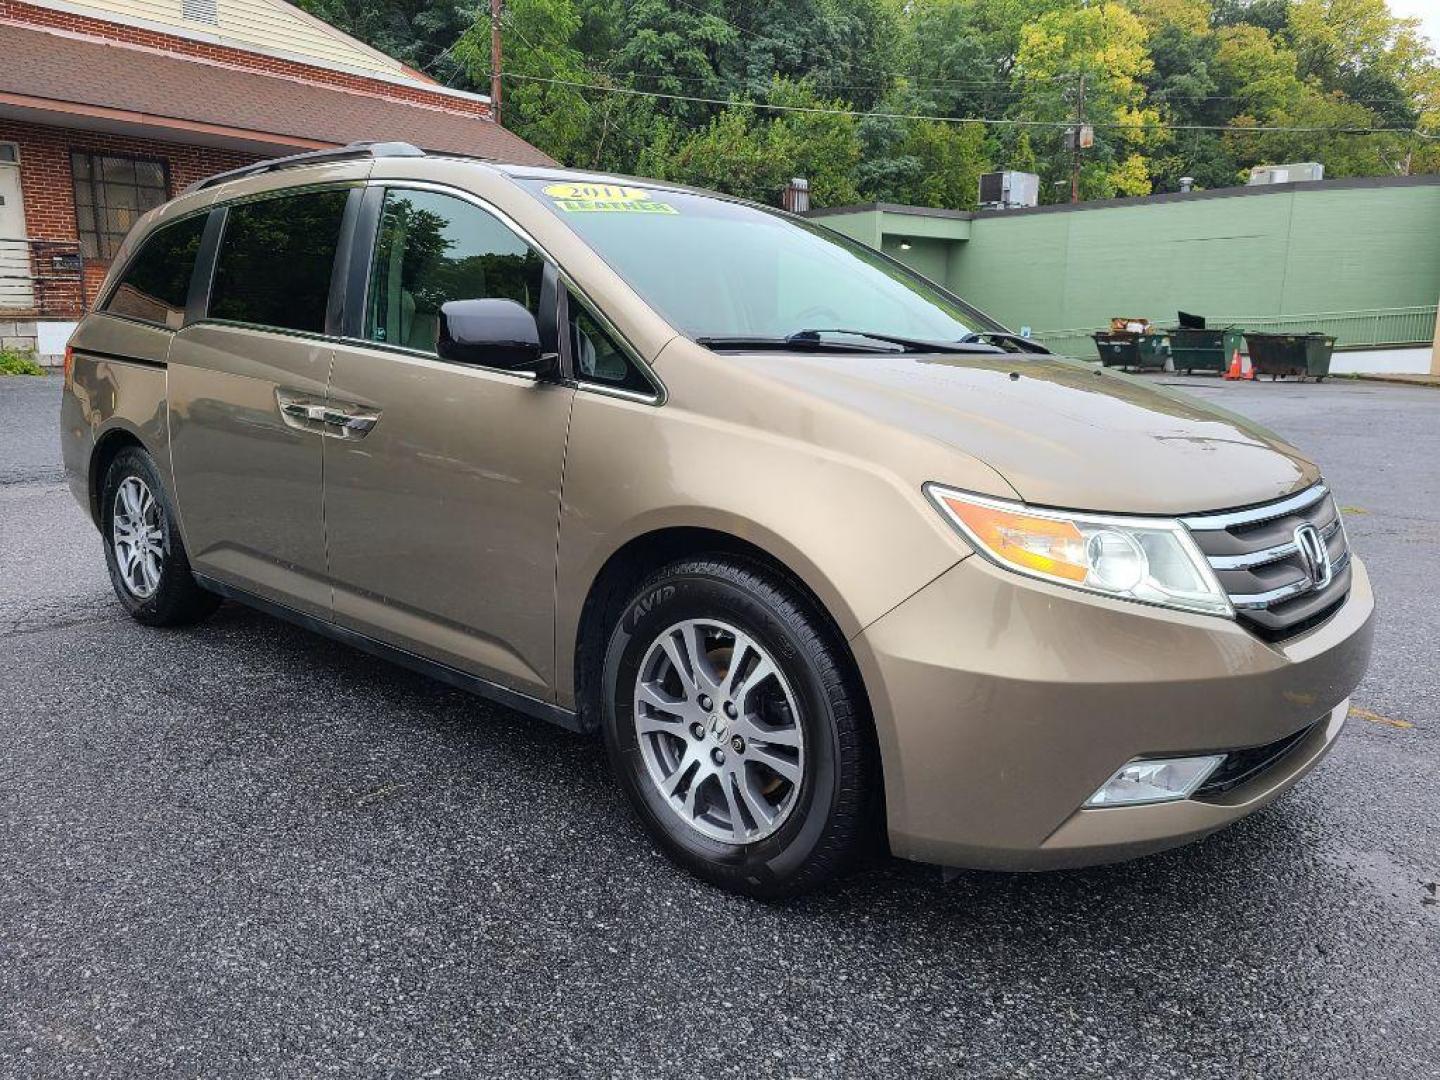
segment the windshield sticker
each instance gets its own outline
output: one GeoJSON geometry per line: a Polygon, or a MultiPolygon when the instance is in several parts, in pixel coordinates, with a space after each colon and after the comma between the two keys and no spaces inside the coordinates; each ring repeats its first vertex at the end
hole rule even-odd
{"type": "Polygon", "coordinates": [[[673,205],[654,199],[650,192],[640,188],[617,185],[566,183],[547,185],[542,192],[553,199],[556,207],[563,212],[613,212],[675,214],[680,213],[673,205]]]}

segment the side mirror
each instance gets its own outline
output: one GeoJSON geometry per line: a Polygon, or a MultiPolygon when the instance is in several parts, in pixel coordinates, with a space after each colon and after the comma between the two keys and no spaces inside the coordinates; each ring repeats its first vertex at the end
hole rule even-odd
{"type": "Polygon", "coordinates": [[[506,370],[544,372],[553,364],[555,357],[543,351],[537,319],[525,307],[514,300],[499,298],[448,301],[441,306],[436,353],[442,359],[453,362],[501,368],[506,370]]]}

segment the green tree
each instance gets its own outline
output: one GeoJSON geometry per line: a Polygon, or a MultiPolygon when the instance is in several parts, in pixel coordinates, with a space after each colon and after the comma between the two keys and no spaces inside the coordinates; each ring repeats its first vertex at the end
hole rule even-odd
{"type": "MultiPolygon", "coordinates": [[[[1440,170],[1440,143],[1408,134],[1370,131],[1378,126],[1440,133],[1440,61],[1412,21],[1395,17],[1380,0],[505,0],[505,123],[563,163],[586,168],[684,179],[774,202],[790,176],[806,175],[817,206],[868,198],[962,207],[974,204],[976,175],[991,167],[1037,170],[1047,201],[1067,192],[1072,157],[1064,142],[1084,77],[1086,120],[1095,125],[1095,146],[1082,152],[1081,197],[1094,198],[1176,189],[1184,175],[1209,188],[1241,182],[1254,164],[1319,159],[1331,176],[1440,170]]],[[[420,4],[410,0],[301,0],[307,9],[452,85],[484,91],[489,81],[489,14],[484,2],[420,4]]]]}
{"type": "Polygon", "coordinates": [[[727,108],[705,127],[680,141],[666,162],[651,162],[664,168],[664,177],[730,193],[761,202],[777,204],[791,177],[804,176],[810,183],[812,205],[821,206],[851,203],[860,198],[852,177],[862,151],[856,122],[839,101],[819,98],[808,85],[775,78],[766,94],[766,105],[839,110],[831,113],[768,112],[750,103],[737,103],[727,108]]]}
{"type": "MultiPolygon", "coordinates": [[[[1148,32],[1138,16],[1118,3],[1103,2],[1093,6],[1052,11],[1023,26],[1016,70],[1025,81],[1023,102],[1028,117],[1062,125],[1074,116],[1082,77],[1084,81],[1084,117],[1095,126],[1095,146],[1084,154],[1081,189],[1084,198],[1148,194],[1151,186],[1145,150],[1161,141],[1159,110],[1145,102],[1144,78],[1155,69],[1147,47],[1148,32]]],[[[1048,139],[1047,153],[1042,153],[1042,170],[1045,180],[1058,181],[1068,172],[1068,156],[1058,132],[1048,139]]]]}

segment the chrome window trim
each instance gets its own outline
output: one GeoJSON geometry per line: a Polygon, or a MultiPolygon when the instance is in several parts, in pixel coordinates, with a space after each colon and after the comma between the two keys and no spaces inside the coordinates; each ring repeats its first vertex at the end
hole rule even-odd
{"type": "MultiPolygon", "coordinates": [[[[577,388],[655,405],[662,405],[669,395],[663,383],[632,345],[569,274],[551,252],[508,214],[483,197],[464,189],[432,181],[372,177],[362,183],[368,188],[426,191],[454,197],[471,204],[493,217],[557,268],[561,283],[570,288],[585,302],[590,312],[614,338],[646,379],[656,387],[656,395],[652,397],[577,379],[577,388]]],[[[393,345],[394,351],[439,361],[435,354],[393,345]]],[[[346,343],[386,347],[384,344],[363,339],[345,338],[346,343]]],[[[362,310],[368,301],[368,281],[367,295],[359,300],[362,310]]],[[[484,367],[505,374],[517,374],[496,368],[484,367]]],[[[531,381],[538,381],[532,372],[531,381]]]]}
{"type": "Polygon", "coordinates": [[[486,365],[462,363],[444,359],[434,353],[403,346],[347,336],[325,338],[332,343],[350,348],[366,348],[394,354],[428,362],[446,370],[471,370],[504,376],[531,383],[540,382],[538,374],[532,371],[508,369],[486,365]]]}
{"type": "Polygon", "coordinates": [[[1282,517],[1308,507],[1319,501],[1329,494],[1329,489],[1322,481],[1301,492],[1282,500],[1242,510],[1186,516],[1179,519],[1189,529],[1199,531],[1212,531],[1223,530],[1237,525],[1256,524],[1282,517]]]}

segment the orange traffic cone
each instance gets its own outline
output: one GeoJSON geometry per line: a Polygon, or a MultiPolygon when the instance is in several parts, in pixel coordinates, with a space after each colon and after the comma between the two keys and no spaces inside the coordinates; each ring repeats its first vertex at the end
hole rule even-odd
{"type": "Polygon", "coordinates": [[[1225,380],[1255,380],[1255,375],[1249,356],[1243,356],[1237,347],[1233,353],[1229,367],[1224,376],[1225,380]]]}

